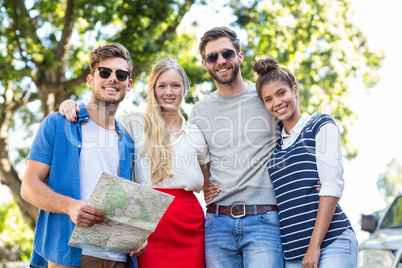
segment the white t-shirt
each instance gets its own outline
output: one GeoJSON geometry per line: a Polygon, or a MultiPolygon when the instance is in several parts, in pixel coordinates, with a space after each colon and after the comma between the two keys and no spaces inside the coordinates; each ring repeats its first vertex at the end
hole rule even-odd
{"type": "Polygon", "coordinates": [[[150,160],[149,155],[147,151],[143,156],[142,152],[146,142],[146,138],[144,134],[143,124],[144,116],[140,113],[132,113],[118,118],[120,125],[124,128],[134,141],[135,161],[133,172],[134,181],[146,186],[158,188],[176,188],[199,192],[201,191],[204,181],[200,166],[210,162],[209,157],[208,148],[203,135],[197,126],[188,122],[182,117],[183,122],[180,131],[171,135],[171,141],[173,149],[172,167],[171,170],[172,177],[167,177],[156,185],[153,185],[151,178],[150,160]]]}
{"type": "MultiPolygon", "coordinates": [[[[88,121],[82,123],[82,148],[79,160],[80,184],[81,200],[89,200],[90,197],[97,184],[100,177],[103,172],[107,172],[114,175],[119,176],[119,155],[118,136],[117,132],[108,130],[101,127],[89,119],[88,121]]],[[[127,262],[127,255],[98,251],[94,251],[83,249],[81,254],[107,260],[122,262],[127,262]]]]}

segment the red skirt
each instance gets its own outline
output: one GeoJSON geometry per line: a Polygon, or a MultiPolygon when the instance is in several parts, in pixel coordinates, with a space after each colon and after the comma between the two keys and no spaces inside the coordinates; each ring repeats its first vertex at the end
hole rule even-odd
{"type": "Polygon", "coordinates": [[[204,224],[204,213],[200,204],[192,191],[186,191],[182,189],[175,189],[155,188],[153,189],[173,195],[175,198],[167,210],[153,233],[148,237],[148,245],[144,253],[137,257],[138,267],[141,268],[205,268],[204,224]]]}

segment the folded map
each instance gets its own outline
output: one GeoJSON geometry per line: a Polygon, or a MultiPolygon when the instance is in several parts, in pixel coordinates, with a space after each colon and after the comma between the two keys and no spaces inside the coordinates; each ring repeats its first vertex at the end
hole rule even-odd
{"type": "Polygon", "coordinates": [[[89,205],[104,212],[108,220],[104,223],[95,225],[91,227],[84,227],[76,225],[74,229],[68,245],[85,249],[126,254],[140,247],[155,229],[167,209],[174,198],[173,196],[104,172],[101,176],[88,202],[89,205]]]}

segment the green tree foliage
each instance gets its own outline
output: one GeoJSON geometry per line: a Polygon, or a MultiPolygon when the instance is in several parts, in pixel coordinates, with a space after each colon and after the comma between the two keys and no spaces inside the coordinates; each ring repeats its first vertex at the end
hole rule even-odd
{"type": "MultiPolygon", "coordinates": [[[[37,215],[37,209],[22,200],[19,193],[21,181],[19,175],[15,169],[15,163],[10,162],[9,141],[9,129],[13,127],[17,119],[23,121],[26,131],[32,123],[37,122],[50,113],[55,111],[61,101],[72,96],[78,97],[82,94],[85,87],[86,78],[89,73],[88,65],[90,52],[98,45],[116,41],[125,45],[132,52],[133,64],[133,77],[135,81],[145,77],[145,73],[156,59],[169,53],[177,55],[179,49],[185,51],[187,47],[192,47],[185,42],[195,42],[188,34],[177,35],[176,30],[184,16],[190,8],[195,0],[171,0],[161,1],[137,0],[95,1],[71,0],[34,0],[30,1],[16,0],[0,0],[0,147],[0,170],[1,182],[9,187],[24,216],[30,221],[33,228],[37,215]],[[37,113],[35,107],[41,107],[41,113],[37,113]]],[[[22,157],[26,156],[27,149],[21,148],[17,153],[22,157]]]]}
{"type": "Polygon", "coordinates": [[[396,194],[402,193],[402,166],[398,160],[392,159],[388,165],[385,172],[379,175],[379,178],[377,182],[377,187],[384,197],[385,201],[389,203],[389,201],[394,199],[398,195],[396,194]]]}
{"type": "MultiPolygon", "coordinates": [[[[195,5],[203,5],[209,1],[197,0],[117,0],[113,1],[55,0],[0,0],[0,171],[1,183],[7,185],[27,222],[33,227],[37,216],[37,209],[22,200],[19,193],[21,181],[15,166],[15,161],[10,161],[9,130],[15,127],[25,131],[48,114],[55,111],[62,100],[70,97],[77,98],[84,92],[90,53],[97,45],[116,41],[126,46],[132,54],[134,86],[140,97],[133,102],[141,102],[146,95],[146,81],[152,66],[157,60],[167,56],[175,57],[188,73],[192,88],[185,101],[192,103],[198,100],[199,96],[214,87],[209,75],[199,64],[198,41],[194,36],[197,22],[187,26],[184,30],[179,27],[185,14],[195,5]]],[[[243,40],[246,59],[242,66],[243,77],[250,82],[256,79],[251,67],[260,57],[271,56],[276,57],[282,65],[287,66],[295,72],[300,83],[300,106],[307,112],[317,111],[329,113],[339,121],[348,156],[353,156],[357,152],[348,144],[347,131],[353,121],[353,112],[343,103],[348,94],[348,79],[357,76],[362,76],[368,88],[379,80],[375,72],[380,65],[384,54],[370,50],[364,36],[350,21],[349,3],[345,0],[314,1],[244,0],[231,0],[229,7],[233,9],[234,19],[233,26],[246,34],[247,38],[243,40]]],[[[17,154],[26,158],[27,148],[19,148],[17,154]]],[[[211,7],[218,6],[212,0],[211,7]]]]}
{"type": "Polygon", "coordinates": [[[0,205],[0,247],[3,249],[0,249],[0,261],[3,260],[13,261],[21,259],[26,261],[29,260],[30,255],[32,251],[33,236],[33,232],[28,224],[24,220],[18,206],[14,201],[10,201],[0,205]]]}
{"type": "Polygon", "coordinates": [[[257,78],[252,70],[253,64],[259,59],[267,56],[277,58],[280,64],[289,68],[295,74],[299,84],[301,110],[309,113],[316,112],[331,114],[340,124],[341,134],[346,151],[345,156],[352,158],[356,156],[357,150],[350,143],[348,139],[348,130],[355,118],[352,111],[343,103],[348,96],[348,82],[351,77],[362,76],[366,86],[371,87],[379,81],[377,71],[384,56],[383,51],[374,51],[369,48],[366,38],[358,28],[350,22],[353,14],[349,11],[350,2],[346,0],[330,0],[326,1],[312,0],[303,1],[293,0],[246,1],[232,0],[231,5],[238,19],[233,25],[247,31],[247,42],[243,49],[246,53],[246,60],[243,66],[243,76],[253,81],[257,78]]]}

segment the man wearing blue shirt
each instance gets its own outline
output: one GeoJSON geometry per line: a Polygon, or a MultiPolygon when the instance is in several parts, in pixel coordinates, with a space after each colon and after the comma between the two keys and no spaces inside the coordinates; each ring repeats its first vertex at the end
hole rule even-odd
{"type": "MultiPolygon", "coordinates": [[[[113,43],[96,49],[91,55],[90,67],[91,71],[87,78],[87,83],[92,89],[91,101],[88,105],[80,104],[81,112],[74,123],[70,123],[58,113],[54,113],[46,117],[40,125],[28,157],[26,170],[22,183],[21,194],[24,199],[40,209],[35,231],[34,246],[30,267],[125,267],[127,262],[133,264],[128,255],[84,250],[67,245],[75,224],[86,227],[106,221],[105,213],[89,206],[87,202],[102,172],[107,172],[130,180],[134,149],[132,140],[119,126],[115,119],[115,114],[120,103],[132,86],[131,71],[131,56],[125,47],[117,43],[113,43]]],[[[140,254],[145,249],[141,248],[130,253],[131,257],[140,254]]]]}

